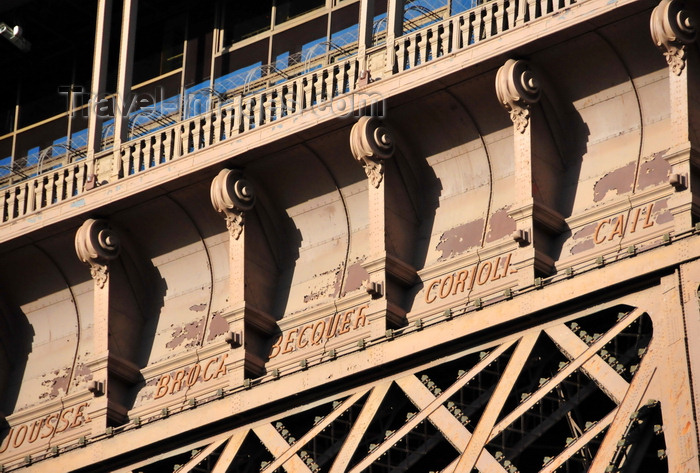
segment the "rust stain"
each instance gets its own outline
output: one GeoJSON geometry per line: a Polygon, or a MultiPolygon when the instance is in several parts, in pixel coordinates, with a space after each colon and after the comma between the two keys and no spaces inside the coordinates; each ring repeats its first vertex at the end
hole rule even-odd
{"type": "Polygon", "coordinates": [[[682,431],[682,435],[686,435],[690,430],[692,426],[691,422],[688,421],[684,427],[682,431]]]}
{"type": "Polygon", "coordinates": [[[443,255],[437,260],[445,260],[464,252],[471,248],[478,246],[480,242],[485,219],[479,219],[456,227],[443,233],[435,250],[441,251],[443,255]]]}
{"type": "Polygon", "coordinates": [[[203,311],[207,308],[207,304],[205,303],[201,303],[203,304],[194,305],[189,308],[190,311],[199,312],[203,311]]]}
{"type": "Polygon", "coordinates": [[[490,218],[488,232],[485,241],[488,243],[498,240],[513,233],[516,229],[516,221],[508,214],[509,206],[497,210],[490,218]]]}
{"type": "Polygon", "coordinates": [[[229,324],[219,311],[212,314],[211,322],[210,320],[209,334],[206,341],[210,341],[228,332],[229,328],[229,324]]]}
{"type": "Polygon", "coordinates": [[[664,158],[664,156],[668,150],[665,150],[654,154],[652,159],[641,164],[640,167],[638,179],[637,190],[642,190],[648,187],[666,182],[671,172],[671,166],[664,158]]]}
{"type": "Polygon", "coordinates": [[[623,167],[609,173],[604,176],[595,183],[594,188],[594,202],[599,202],[605,198],[609,191],[615,191],[617,195],[625,194],[632,190],[634,179],[635,163],[631,162],[623,167]]]}
{"type": "Polygon", "coordinates": [[[166,348],[174,349],[178,347],[187,340],[189,342],[185,344],[186,349],[195,345],[196,345],[198,340],[200,339],[204,324],[204,318],[191,322],[179,328],[175,328],[172,334],[172,340],[166,344],[166,348]]]}

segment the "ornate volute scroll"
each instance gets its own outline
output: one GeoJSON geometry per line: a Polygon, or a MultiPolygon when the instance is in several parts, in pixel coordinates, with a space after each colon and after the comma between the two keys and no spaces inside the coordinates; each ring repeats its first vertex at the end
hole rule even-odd
{"type": "Polygon", "coordinates": [[[697,36],[696,22],[689,11],[682,8],[681,3],[677,0],[662,0],[652,13],[650,21],[651,36],[656,45],[662,50],[665,57],[674,74],[680,75],[685,67],[686,46],[694,41],[697,36]]]}
{"type": "Polygon", "coordinates": [[[232,237],[237,240],[240,236],[243,229],[244,221],[244,212],[253,208],[256,199],[253,187],[250,182],[243,178],[241,172],[237,170],[222,169],[212,182],[210,190],[211,201],[215,210],[224,214],[227,226],[232,237]]]}
{"type": "Polygon", "coordinates": [[[541,90],[536,76],[526,61],[510,59],[497,71],[496,82],[496,93],[501,104],[510,112],[510,117],[519,133],[524,133],[528,126],[530,114],[529,110],[530,106],[538,102],[541,95],[541,90]]]}
{"type": "Polygon", "coordinates": [[[103,288],[108,278],[108,263],[119,255],[120,249],[120,240],[118,234],[111,228],[106,220],[98,219],[87,219],[76,233],[75,242],[76,253],[81,261],[90,265],[91,275],[99,288],[103,288]]]}
{"type": "Polygon", "coordinates": [[[384,166],[382,161],[389,158],[393,155],[395,147],[391,133],[381,122],[378,118],[363,116],[359,120],[352,128],[350,136],[350,143],[352,154],[362,165],[372,185],[376,188],[378,188],[383,178],[384,166]]]}

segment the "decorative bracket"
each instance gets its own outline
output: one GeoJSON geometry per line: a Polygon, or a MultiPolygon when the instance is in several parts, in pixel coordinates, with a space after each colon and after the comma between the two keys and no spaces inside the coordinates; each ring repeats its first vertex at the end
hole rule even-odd
{"type": "Polygon", "coordinates": [[[686,55],[686,45],[690,44],[696,40],[697,36],[696,23],[690,12],[682,8],[679,0],[661,0],[658,6],[653,10],[650,21],[651,36],[655,44],[661,49],[673,73],[680,76],[685,67],[686,55]]]}
{"type": "Polygon", "coordinates": [[[529,123],[530,106],[538,102],[541,96],[541,91],[537,77],[530,68],[527,61],[510,59],[497,71],[496,82],[496,92],[499,100],[510,114],[511,119],[519,132],[524,133],[529,123]]]}
{"type": "Polygon", "coordinates": [[[108,263],[119,255],[121,245],[120,240],[116,232],[111,228],[106,220],[98,219],[89,219],[85,221],[76,234],[75,241],[76,253],[81,261],[90,265],[91,275],[99,288],[103,288],[108,278],[108,263]]]}
{"type": "Polygon", "coordinates": [[[382,161],[389,158],[393,155],[395,148],[391,132],[381,122],[378,118],[363,116],[359,120],[352,128],[350,136],[350,145],[352,153],[356,160],[361,163],[372,185],[377,189],[381,183],[383,178],[384,168],[382,161]]]}
{"type": "Polygon", "coordinates": [[[253,187],[250,182],[243,178],[241,172],[237,170],[222,169],[212,182],[210,190],[210,194],[213,207],[219,212],[223,213],[226,219],[226,224],[231,236],[237,241],[242,233],[244,222],[244,212],[253,208],[256,199],[253,187]]]}

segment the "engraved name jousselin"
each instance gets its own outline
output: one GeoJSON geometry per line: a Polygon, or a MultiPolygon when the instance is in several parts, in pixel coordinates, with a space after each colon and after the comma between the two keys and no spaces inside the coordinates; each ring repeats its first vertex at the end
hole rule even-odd
{"type": "Polygon", "coordinates": [[[425,303],[430,304],[439,299],[443,299],[472,290],[476,286],[483,286],[517,272],[518,271],[510,267],[512,252],[506,256],[501,256],[490,260],[479,262],[471,267],[432,280],[426,285],[425,296],[425,303]]]}
{"type": "Polygon", "coordinates": [[[45,417],[15,426],[11,427],[7,435],[0,446],[0,454],[8,450],[10,446],[15,449],[19,448],[26,443],[31,445],[38,440],[42,440],[49,439],[60,433],[79,427],[92,421],[83,410],[90,404],[84,401],[83,403],[50,414],[45,417]]]}

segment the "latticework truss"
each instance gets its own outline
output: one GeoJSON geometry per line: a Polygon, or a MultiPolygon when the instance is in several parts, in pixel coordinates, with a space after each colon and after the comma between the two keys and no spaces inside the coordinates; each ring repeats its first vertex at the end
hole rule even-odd
{"type": "Polygon", "coordinates": [[[648,387],[657,367],[648,357],[653,332],[651,317],[641,309],[618,305],[586,316],[529,329],[480,351],[463,351],[415,369],[234,430],[172,453],[171,457],[134,466],[121,471],[155,472],[160,471],[223,473],[230,472],[460,472],[531,472],[636,471],[641,463],[646,471],[668,471],[660,404],[648,387]]]}

